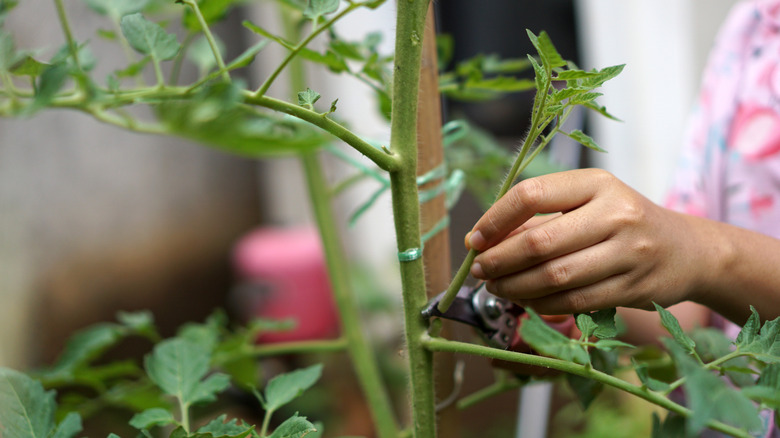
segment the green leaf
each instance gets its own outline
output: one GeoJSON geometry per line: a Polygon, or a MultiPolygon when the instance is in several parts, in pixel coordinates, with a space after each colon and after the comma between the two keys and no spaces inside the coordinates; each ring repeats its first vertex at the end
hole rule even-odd
{"type": "Polygon", "coordinates": [[[306,417],[301,417],[296,414],[282,423],[268,438],[301,438],[312,432],[316,431],[314,425],[307,420],[306,417]]]}
{"type": "Polygon", "coordinates": [[[584,314],[577,314],[575,320],[577,326],[583,334],[585,340],[595,335],[599,339],[615,338],[618,334],[615,322],[616,308],[612,308],[584,314]]]}
{"type": "Polygon", "coordinates": [[[320,16],[335,12],[338,8],[339,4],[339,0],[308,0],[307,6],[303,13],[305,17],[310,19],[316,22],[320,16]]]}
{"type": "Polygon", "coordinates": [[[591,101],[582,105],[587,108],[597,112],[603,116],[615,121],[621,121],[620,119],[608,112],[604,106],[601,106],[591,101]]]}
{"type": "MultiPolygon", "coordinates": [[[[603,390],[604,385],[596,380],[571,374],[567,375],[567,382],[578,398],[584,409],[588,407],[603,390]]],[[[617,355],[607,352],[599,350],[591,350],[589,354],[591,363],[594,369],[609,374],[613,374],[617,361],[617,355]]]]}
{"type": "Polygon", "coordinates": [[[549,76],[542,65],[540,65],[537,60],[529,55],[528,59],[529,59],[534,70],[535,74],[534,78],[537,90],[540,90],[537,92],[541,92],[545,89],[549,76]]]}
{"type": "Polygon", "coordinates": [[[655,391],[664,391],[668,389],[670,385],[665,382],[655,379],[649,376],[648,369],[648,365],[644,363],[638,363],[632,356],[632,363],[634,367],[636,373],[643,385],[649,389],[655,391]]]}
{"type": "Polygon", "coordinates": [[[683,345],[667,338],[664,342],[675,362],[679,371],[685,378],[684,388],[692,414],[687,423],[687,430],[690,435],[694,435],[700,432],[708,421],[714,419],[751,431],[759,431],[762,425],[758,415],[758,411],[752,402],[741,392],[727,385],[725,381],[701,366],[689,356],[683,345]]]}
{"type": "Polygon", "coordinates": [[[149,311],[128,312],[120,311],[117,315],[117,320],[124,326],[128,328],[133,332],[151,339],[159,339],[160,337],[154,324],[154,315],[149,311]]]}
{"type": "Polygon", "coordinates": [[[552,328],[543,321],[536,312],[531,309],[526,309],[530,318],[523,321],[520,327],[520,332],[525,342],[540,354],[564,360],[571,361],[584,365],[590,363],[590,356],[581,343],[564,335],[552,328]]]}
{"type": "Polygon", "coordinates": [[[760,322],[760,318],[755,308],[751,304],[750,308],[751,314],[747,321],[746,321],[736,339],[736,343],[739,348],[750,344],[757,338],[761,326],[760,322]]]}
{"type": "MultiPolygon", "coordinates": [[[[236,4],[245,3],[245,0],[201,0],[197,2],[200,12],[207,24],[212,24],[220,21],[227,17],[230,11],[236,4]]],[[[183,16],[183,22],[186,28],[192,32],[202,32],[202,27],[196,15],[191,8],[187,8],[183,16]]]]}
{"type": "Polygon", "coordinates": [[[81,417],[75,413],[68,414],[59,425],[55,425],[54,416],[56,408],[55,395],[54,391],[46,391],[41,383],[20,372],[0,367],[0,413],[0,425],[3,438],[70,438],[81,431],[81,417]]]}
{"type": "Polygon", "coordinates": [[[126,336],[127,330],[115,324],[105,324],[95,325],[78,332],[68,340],[62,353],[51,369],[43,374],[49,379],[65,379],[72,378],[77,371],[99,356],[108,349],[116,344],[126,336]]]}
{"type": "Polygon", "coordinates": [[[684,417],[681,417],[672,413],[668,413],[664,421],[662,422],[655,411],[652,415],[652,438],[684,438],[686,435],[685,425],[686,423],[684,417]]]}
{"type": "Polygon", "coordinates": [[[274,411],[301,395],[303,392],[315,384],[320,377],[322,372],[322,365],[318,364],[302,369],[296,370],[292,372],[279,375],[270,380],[266,387],[264,392],[265,398],[265,409],[274,411]]]}
{"type": "Polygon", "coordinates": [[[251,64],[254,60],[257,54],[268,44],[269,40],[262,40],[248,48],[237,57],[226,65],[226,70],[231,70],[245,67],[251,64]]]}
{"type": "Polygon", "coordinates": [[[209,349],[200,344],[181,338],[174,338],[162,342],[156,345],[151,355],[147,356],[145,360],[146,369],[150,379],[166,393],[175,397],[184,405],[188,405],[214,400],[216,394],[226,389],[229,384],[229,376],[219,373],[211,375],[208,379],[202,380],[209,371],[209,367],[211,356],[209,349]]]}
{"type": "Polygon", "coordinates": [[[152,408],[136,414],[130,419],[129,424],[133,427],[140,430],[147,430],[153,427],[160,426],[164,426],[172,424],[176,424],[176,420],[168,410],[160,408],[152,408]]]}
{"type": "Polygon", "coordinates": [[[205,87],[198,93],[185,100],[164,102],[155,108],[157,115],[171,133],[209,145],[221,150],[249,157],[265,157],[313,150],[329,142],[331,138],[322,131],[306,123],[291,118],[261,113],[242,105],[240,87],[235,82],[230,84],[218,82],[205,87]]]}
{"type": "Polygon", "coordinates": [[[36,77],[42,74],[51,65],[36,60],[31,56],[27,55],[13,65],[9,70],[10,73],[19,76],[29,76],[36,77]]]}
{"type": "Polygon", "coordinates": [[[601,339],[594,344],[595,348],[606,351],[610,351],[617,348],[637,348],[634,345],[621,341],[614,339],[601,339]]]}
{"type": "Polygon", "coordinates": [[[223,414],[197,430],[197,434],[207,434],[215,438],[223,437],[238,438],[243,438],[251,434],[254,430],[254,426],[249,426],[245,424],[239,424],[237,418],[226,422],[227,415],[223,414]]]}
{"type": "MultiPolygon", "coordinates": [[[[197,66],[201,76],[202,76],[217,67],[217,62],[208,40],[205,36],[201,36],[193,42],[187,51],[186,57],[197,66]]],[[[218,50],[221,56],[224,56],[225,51],[225,47],[223,42],[214,35],[218,50]]]]}
{"type": "Polygon", "coordinates": [[[144,18],[142,14],[138,13],[123,16],[120,24],[122,32],[131,46],[142,54],[149,55],[158,60],[169,60],[174,58],[178,53],[181,47],[177,40],[176,35],[168,33],[159,25],[144,18]]]}
{"type": "Polygon", "coordinates": [[[596,330],[597,326],[590,314],[576,314],[575,321],[576,325],[582,334],[582,338],[586,340],[590,338],[596,330]]]}
{"type": "Polygon", "coordinates": [[[344,58],[338,55],[334,52],[330,50],[326,51],[324,54],[308,48],[304,48],[300,50],[299,55],[302,59],[321,64],[325,66],[331,71],[335,73],[341,73],[350,70],[344,58]]]}
{"type": "Polygon", "coordinates": [[[581,144],[586,147],[595,151],[600,152],[606,152],[604,149],[600,148],[592,138],[580,130],[574,130],[569,133],[564,133],[565,135],[581,144]]]}
{"type": "Polygon", "coordinates": [[[546,71],[550,72],[553,68],[565,66],[566,62],[557,51],[547,33],[543,30],[537,37],[534,33],[527,29],[527,33],[529,38],[536,49],[544,66],[546,71]]]}
{"type": "Polygon", "coordinates": [[[660,317],[662,324],[670,334],[671,334],[675,341],[689,353],[695,353],[695,342],[686,334],[683,331],[679,324],[678,320],[667,310],[655,303],[653,303],[660,317]]]}
{"type": "Polygon", "coordinates": [[[94,11],[102,15],[106,15],[114,20],[119,21],[124,15],[141,12],[150,2],[150,0],[84,0],[85,3],[94,11]]]}
{"type": "Polygon", "coordinates": [[[299,105],[312,109],[315,102],[321,97],[320,94],[308,88],[304,91],[298,92],[297,96],[299,105]]]}

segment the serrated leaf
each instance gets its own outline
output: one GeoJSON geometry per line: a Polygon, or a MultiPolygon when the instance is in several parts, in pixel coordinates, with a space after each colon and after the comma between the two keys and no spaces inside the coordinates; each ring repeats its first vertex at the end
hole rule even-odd
{"type": "Polygon", "coordinates": [[[592,317],[588,314],[577,314],[575,318],[575,322],[577,327],[580,331],[582,333],[583,339],[589,339],[593,334],[597,326],[592,317]]]}
{"type": "Polygon", "coordinates": [[[56,408],[55,395],[54,391],[46,391],[41,383],[20,372],[0,367],[0,413],[0,429],[4,438],[71,438],[82,430],[80,416],[76,413],[69,413],[59,425],[55,425],[54,416],[56,408]]]}
{"type": "Polygon", "coordinates": [[[322,365],[318,364],[302,369],[296,370],[292,372],[279,375],[270,380],[264,391],[265,399],[265,408],[268,410],[276,410],[299,396],[306,390],[315,384],[320,377],[322,372],[322,365]]]}
{"type": "Polygon", "coordinates": [[[168,410],[160,408],[152,408],[136,414],[130,419],[129,424],[133,427],[140,430],[147,430],[153,427],[175,424],[176,420],[168,410]]]}
{"type": "Polygon", "coordinates": [[[585,339],[595,336],[600,339],[614,338],[618,333],[615,322],[616,308],[612,308],[584,314],[578,314],[575,319],[577,326],[583,334],[585,339]]]}
{"type": "Polygon", "coordinates": [[[561,56],[553,44],[547,33],[543,30],[537,37],[534,33],[527,29],[527,33],[529,38],[536,49],[544,66],[547,71],[551,71],[553,68],[565,66],[566,62],[561,56]]]}
{"type": "Polygon", "coordinates": [[[150,0],[84,0],[85,3],[94,11],[100,14],[105,15],[117,21],[121,19],[122,16],[143,11],[146,6],[150,3],[150,0]]]}
{"type": "Polygon", "coordinates": [[[689,353],[695,353],[695,342],[686,334],[683,331],[679,324],[678,320],[667,310],[655,303],[653,303],[660,317],[661,323],[672,336],[675,341],[686,351],[689,353]]]}
{"type": "Polygon", "coordinates": [[[140,13],[131,14],[123,16],[120,23],[121,31],[133,48],[143,54],[149,55],[158,60],[169,60],[174,58],[178,53],[181,47],[177,40],[176,35],[166,32],[159,24],[149,21],[140,13]]]}
{"type": "Polygon", "coordinates": [[[526,309],[529,317],[523,321],[520,327],[520,334],[525,342],[540,354],[569,361],[572,361],[583,365],[590,363],[590,357],[588,353],[579,342],[569,338],[552,328],[543,321],[536,312],[531,309],[526,309]]]}
{"type": "Polygon", "coordinates": [[[581,144],[586,147],[595,151],[600,152],[606,153],[606,150],[599,147],[595,140],[580,130],[574,130],[569,133],[564,133],[565,135],[581,144]]]}
{"type": "Polygon", "coordinates": [[[305,17],[315,21],[321,16],[334,12],[338,9],[339,4],[339,0],[308,0],[307,6],[303,13],[305,17]]]}
{"type": "Polygon", "coordinates": [[[227,437],[232,438],[244,438],[253,432],[255,426],[249,426],[245,424],[239,424],[236,418],[226,422],[227,415],[223,414],[197,430],[197,434],[207,434],[215,438],[227,437]]]}
{"type": "Polygon", "coordinates": [[[725,381],[701,366],[690,357],[688,353],[680,343],[667,338],[664,342],[674,360],[678,370],[685,378],[684,387],[688,404],[692,412],[686,426],[688,434],[694,435],[700,432],[708,421],[714,419],[751,431],[761,431],[762,424],[758,415],[758,411],[752,402],[741,392],[727,385],[725,381]]]}
{"type": "Polygon", "coordinates": [[[301,417],[296,414],[282,423],[268,438],[301,438],[312,432],[316,431],[314,425],[307,420],[306,417],[301,417]]]}
{"type": "Polygon", "coordinates": [[[539,64],[537,60],[529,55],[528,58],[535,72],[534,79],[537,90],[544,90],[547,81],[549,77],[543,66],[539,64]]]}
{"type": "Polygon", "coordinates": [[[166,393],[179,399],[182,404],[187,406],[197,403],[214,400],[216,394],[225,389],[229,384],[229,378],[223,374],[214,374],[204,381],[203,379],[209,371],[209,367],[211,356],[210,352],[206,347],[186,339],[174,338],[162,342],[156,345],[151,355],[147,356],[145,360],[145,366],[150,379],[166,393]]]}
{"type": "Polygon", "coordinates": [[[312,109],[314,103],[320,99],[320,94],[308,88],[304,91],[297,93],[298,103],[299,105],[309,107],[307,108],[312,109]]]}

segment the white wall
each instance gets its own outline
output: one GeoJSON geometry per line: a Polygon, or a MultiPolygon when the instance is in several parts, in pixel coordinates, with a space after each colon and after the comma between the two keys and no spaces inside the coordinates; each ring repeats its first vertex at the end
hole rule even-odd
{"type": "Polygon", "coordinates": [[[608,154],[594,154],[595,165],[607,169],[656,202],[661,201],[673,175],[686,121],[698,87],[700,74],[716,30],[734,0],[577,0],[581,32],[581,46],[585,67],[602,67],[615,64],[627,64],[623,74],[605,85],[600,103],[625,122],[618,123],[601,118],[592,118],[591,132],[601,146],[608,150],[608,154]]]}

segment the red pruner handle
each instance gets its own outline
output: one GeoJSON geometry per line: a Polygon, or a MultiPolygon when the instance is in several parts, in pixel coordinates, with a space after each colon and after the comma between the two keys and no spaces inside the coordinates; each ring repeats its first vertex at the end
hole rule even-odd
{"type": "MultiPolygon", "coordinates": [[[[558,371],[548,368],[495,359],[491,359],[491,365],[497,368],[508,370],[518,375],[538,377],[547,377],[555,375],[558,371]]],[[[568,337],[575,335],[576,328],[574,315],[540,315],[549,326],[568,337]]],[[[528,317],[528,313],[524,313],[518,317],[518,327],[508,349],[507,350],[531,354],[538,354],[527,344],[523,340],[520,334],[519,329],[523,323],[528,317]]]]}

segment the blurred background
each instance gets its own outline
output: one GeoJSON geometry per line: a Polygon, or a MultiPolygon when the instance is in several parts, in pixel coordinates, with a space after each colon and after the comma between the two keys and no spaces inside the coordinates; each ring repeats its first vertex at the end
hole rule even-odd
{"type": "MultiPolygon", "coordinates": [[[[71,332],[92,323],[112,319],[118,310],[152,309],[165,335],[187,320],[202,319],[217,306],[229,307],[237,280],[232,256],[236,244],[259,226],[311,224],[307,195],[296,158],[257,162],[196,146],[180,140],[125,132],[72,112],[47,111],[29,120],[0,120],[0,366],[25,368],[53,361],[71,332]]],[[[452,35],[455,42],[454,62],[482,53],[495,53],[505,57],[524,57],[531,49],[524,30],[547,31],[564,56],[588,68],[627,63],[624,73],[604,86],[602,103],[624,123],[583,116],[580,122],[609,154],[590,155],[565,145],[557,146],[559,163],[566,167],[585,165],[606,168],[654,201],[660,202],[673,173],[685,123],[712,38],[733,0],[526,0],[441,0],[436,3],[439,32],[452,35]]],[[[344,240],[349,256],[374,277],[391,302],[399,299],[389,194],[384,195],[351,229],[344,225],[344,240]]],[[[338,115],[365,136],[386,144],[389,136],[387,122],[377,113],[370,89],[314,69],[308,77],[325,102],[339,98],[338,115]]],[[[444,101],[445,119],[466,118],[512,150],[524,135],[531,95],[522,93],[495,102],[474,104],[444,101]]],[[[7,22],[19,47],[56,49],[64,41],[53,6],[23,0],[7,22]]],[[[107,74],[124,57],[113,45],[92,36],[105,23],[80,2],[66,2],[77,40],[89,42],[99,60],[96,77],[107,74]]],[[[266,2],[237,9],[216,31],[229,48],[229,59],[250,44],[248,32],[239,24],[244,17],[272,26],[276,19],[266,2]]],[[[390,36],[394,28],[394,7],[391,2],[376,11],[358,11],[336,27],[343,39],[358,39],[375,30],[390,36]]],[[[481,214],[479,204],[466,194],[451,216],[452,263],[462,260],[462,237],[481,214]]],[[[376,189],[368,185],[338,199],[336,208],[345,218],[376,189]]],[[[268,73],[274,61],[258,61],[246,75],[251,84],[268,73]]],[[[328,171],[334,177],[343,172],[342,164],[329,159],[328,171]]],[[[270,94],[288,96],[282,82],[270,94]]],[[[387,36],[380,47],[390,53],[393,43],[387,36]]],[[[262,56],[280,56],[271,47],[262,56]]]]}

